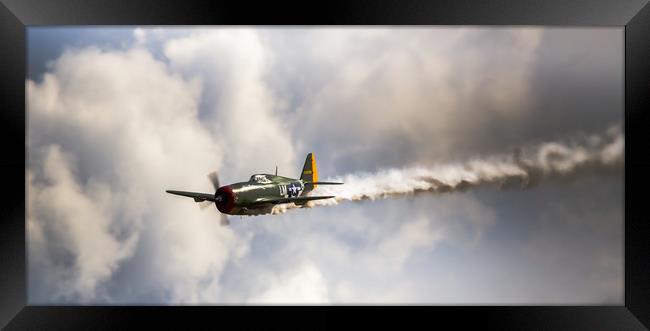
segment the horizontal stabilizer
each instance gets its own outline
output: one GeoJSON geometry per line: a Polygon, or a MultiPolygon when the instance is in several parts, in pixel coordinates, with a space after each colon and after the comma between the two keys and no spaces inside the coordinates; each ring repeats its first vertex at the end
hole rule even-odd
{"type": "Polygon", "coordinates": [[[268,198],[270,199],[265,198],[259,199],[252,204],[271,204],[296,203],[303,203],[308,201],[315,200],[334,198],[336,196],[307,196],[305,197],[280,198],[268,198]]]}
{"type": "Polygon", "coordinates": [[[305,184],[320,185],[341,185],[345,183],[335,182],[326,182],[320,181],[314,182],[308,181],[304,181],[305,184]]]}
{"type": "Polygon", "coordinates": [[[170,190],[166,190],[167,193],[193,198],[196,202],[209,201],[215,202],[214,194],[202,193],[192,192],[180,191],[170,190]]]}

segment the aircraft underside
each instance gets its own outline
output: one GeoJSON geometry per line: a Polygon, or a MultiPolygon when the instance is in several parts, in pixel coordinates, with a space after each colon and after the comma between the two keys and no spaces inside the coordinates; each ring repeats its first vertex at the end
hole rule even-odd
{"type": "Polygon", "coordinates": [[[267,205],[263,205],[252,207],[236,207],[231,211],[227,214],[234,215],[243,215],[252,216],[269,214],[271,213],[274,206],[273,204],[265,204],[267,205]]]}

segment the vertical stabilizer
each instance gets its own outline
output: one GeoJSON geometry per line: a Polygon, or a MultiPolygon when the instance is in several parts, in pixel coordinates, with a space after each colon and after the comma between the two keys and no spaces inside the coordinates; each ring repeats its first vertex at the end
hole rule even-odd
{"type": "MultiPolygon", "coordinates": [[[[318,182],[318,172],[316,162],[313,153],[309,153],[306,158],[300,178],[301,180],[311,182],[318,182]]],[[[310,184],[305,184],[305,193],[314,189],[318,185],[310,184]]]]}

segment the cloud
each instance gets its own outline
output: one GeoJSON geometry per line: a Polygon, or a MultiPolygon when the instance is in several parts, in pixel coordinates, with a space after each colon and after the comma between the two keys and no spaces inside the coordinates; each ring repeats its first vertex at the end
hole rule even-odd
{"type": "Polygon", "coordinates": [[[43,168],[45,178],[50,185],[34,185],[32,172],[28,172],[29,215],[28,228],[30,255],[30,262],[36,264],[44,264],[50,269],[52,277],[38,275],[47,285],[52,287],[55,297],[72,297],[84,302],[93,298],[97,284],[108,279],[122,260],[132,255],[138,238],[138,232],[132,232],[120,239],[111,230],[113,213],[111,209],[112,193],[104,183],[92,183],[82,189],[75,180],[69,157],[63,154],[59,146],[52,145],[47,148],[43,168]]]}
{"type": "Polygon", "coordinates": [[[242,259],[238,265],[226,271],[226,277],[222,279],[224,286],[224,297],[227,302],[266,302],[271,300],[268,292],[276,294],[273,300],[277,302],[342,303],[432,302],[430,279],[421,280],[415,275],[422,275],[419,264],[427,260],[430,265],[439,249],[444,247],[472,251],[478,248],[485,232],[496,224],[495,214],[491,209],[471,196],[450,195],[438,200],[431,200],[420,197],[403,201],[387,200],[381,204],[376,203],[369,208],[353,208],[349,205],[340,207],[346,210],[341,212],[331,209],[298,210],[279,219],[270,216],[241,223],[242,229],[255,232],[250,253],[242,259]],[[302,274],[304,269],[312,270],[305,277],[305,282],[314,282],[322,277],[323,282],[317,282],[313,289],[319,296],[302,286],[296,274],[302,274]],[[287,293],[287,298],[283,298],[279,293],[287,293]]]}
{"type": "MultiPolygon", "coordinates": [[[[546,277],[538,279],[529,286],[539,302],[546,303],[561,302],[577,304],[592,302],[623,303],[623,271],[624,265],[622,257],[624,248],[622,240],[623,234],[623,223],[618,221],[623,213],[623,205],[609,201],[615,193],[619,200],[623,191],[620,184],[613,188],[604,186],[596,187],[588,199],[582,197],[574,199],[570,207],[557,201],[550,201],[542,212],[537,215],[539,221],[534,223],[531,238],[522,249],[525,258],[529,260],[527,269],[529,273],[544,273],[546,277]],[[545,290],[551,283],[558,289],[558,293],[550,293],[545,290]],[[580,282],[567,282],[567,279],[580,279],[580,282]],[[551,274],[546,270],[555,270],[551,274]],[[556,231],[560,227],[564,231],[556,231]]],[[[576,188],[570,188],[566,191],[573,193],[576,188]]]]}
{"type": "Polygon", "coordinates": [[[239,179],[261,170],[266,165],[266,172],[272,172],[276,164],[283,170],[293,169],[295,156],[290,128],[275,112],[281,102],[263,79],[268,67],[268,50],[256,32],[250,29],[220,29],[207,31],[198,31],[186,37],[177,38],[167,41],[164,46],[164,53],[169,60],[171,68],[187,77],[199,79],[204,87],[201,105],[201,115],[212,134],[212,138],[227,150],[228,156],[223,172],[227,178],[239,179]]]}
{"type": "Polygon", "coordinates": [[[315,265],[307,263],[297,267],[296,269],[289,270],[280,275],[270,274],[266,274],[268,286],[259,293],[255,294],[249,299],[249,303],[286,303],[290,304],[311,303],[328,303],[328,290],[326,281],[315,265]]]}
{"type": "Polygon", "coordinates": [[[139,46],[145,44],[147,40],[147,34],[145,30],[141,28],[137,28],[133,30],[133,36],[135,41],[135,45],[139,46]]]}
{"type": "Polygon", "coordinates": [[[377,29],[349,29],[344,32],[336,29],[308,30],[302,38],[322,41],[308,46],[305,51],[315,59],[305,65],[320,67],[306,77],[299,77],[306,69],[298,70],[292,78],[308,81],[300,83],[314,90],[300,91],[304,96],[297,105],[296,123],[305,122],[295,129],[312,145],[319,146],[319,140],[327,139],[329,164],[347,172],[359,169],[368,170],[434,160],[449,161],[453,155],[468,156],[484,147],[481,143],[496,126],[507,125],[518,118],[529,108],[527,101],[531,93],[529,79],[542,31],[538,29],[481,29],[471,28],[449,29],[377,29]]]}
{"type": "Polygon", "coordinates": [[[384,241],[377,248],[377,253],[381,255],[390,256],[388,265],[392,266],[399,270],[404,262],[410,255],[412,250],[421,247],[430,247],[442,238],[442,234],[431,231],[429,222],[425,219],[420,219],[406,224],[399,229],[395,236],[384,241]]]}
{"type": "Polygon", "coordinates": [[[340,173],[371,171],[417,163],[427,165],[466,159],[478,154],[497,154],[524,144],[533,144],[556,139],[582,131],[587,133],[600,132],[620,121],[622,76],[622,29],[584,29],[492,28],[460,27],[456,28],[289,29],[260,32],[274,51],[272,71],[268,78],[281,98],[287,101],[296,136],[304,139],[302,152],[316,151],[324,169],[334,169],[340,173]]]}
{"type": "Polygon", "coordinates": [[[129,280],[149,290],[159,287],[170,291],[167,301],[190,302],[214,300],[219,272],[237,246],[231,229],[219,227],[212,214],[203,212],[183,199],[172,199],[163,192],[166,187],[190,187],[207,191],[211,188],[205,175],[220,165],[222,152],[197,119],[200,88],[195,81],[187,81],[169,71],[167,67],[142,49],[106,52],[91,47],[65,53],[55,63],[52,72],[46,74],[42,83],[27,81],[29,112],[29,193],[28,228],[41,230],[29,231],[30,261],[30,285],[40,282],[51,285],[29,298],[33,302],[67,301],[102,302],[116,300],[111,293],[103,293],[103,284],[119,271],[119,264],[138,250],[134,258],[155,273],[149,282],[143,278],[129,280]],[[58,254],[44,255],[41,249],[55,245],[58,254]],[[51,268],[63,268],[61,273],[49,273],[51,268]],[[206,277],[212,279],[206,285],[198,281],[206,277]],[[145,257],[139,257],[143,249],[150,253],[145,257]],[[72,262],[74,275],[67,275],[72,262]]]}

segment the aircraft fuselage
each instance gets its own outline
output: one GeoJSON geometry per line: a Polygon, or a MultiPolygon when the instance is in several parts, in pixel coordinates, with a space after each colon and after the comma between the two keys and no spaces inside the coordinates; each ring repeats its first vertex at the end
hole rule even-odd
{"type": "Polygon", "coordinates": [[[274,204],[256,204],[260,199],[279,198],[291,198],[301,196],[305,191],[305,185],[301,180],[285,177],[267,174],[253,175],[249,181],[236,183],[220,187],[215,194],[215,204],[220,212],[232,215],[257,215],[270,213],[274,204]]]}

